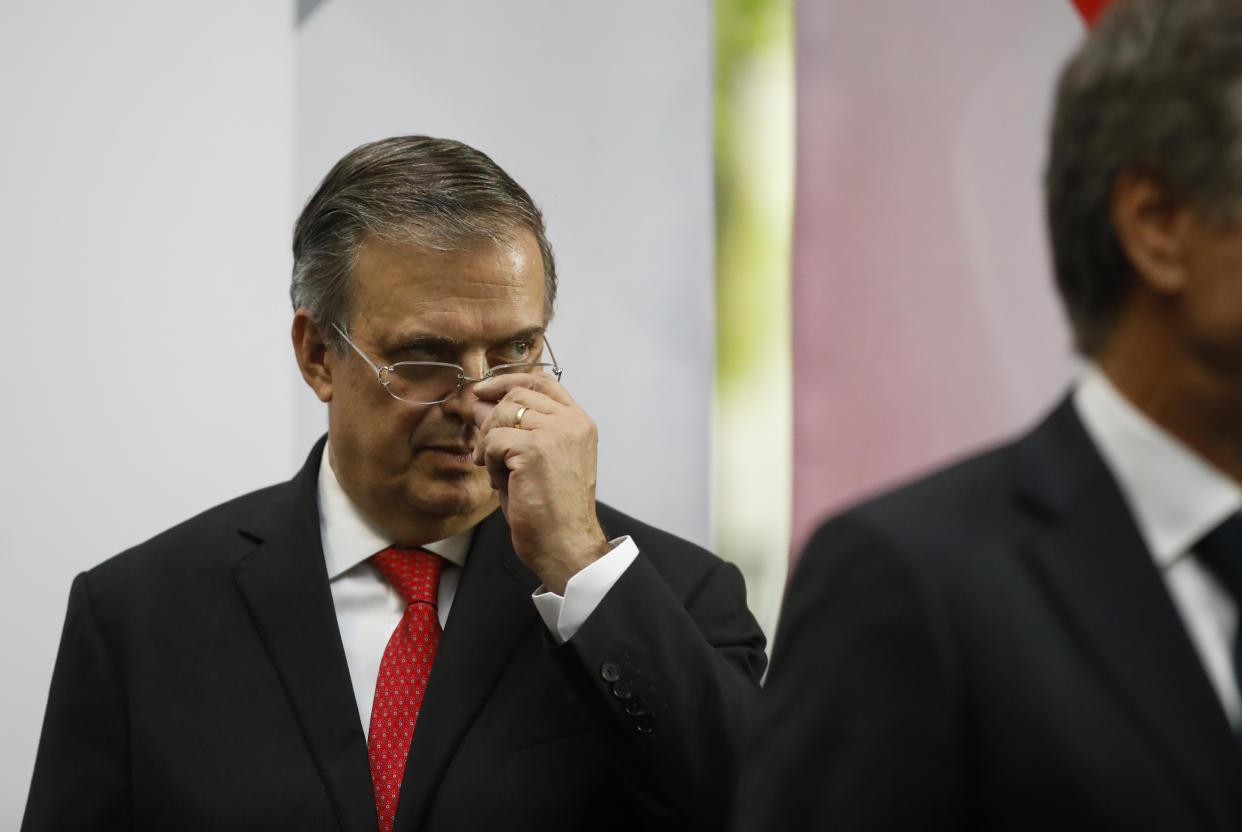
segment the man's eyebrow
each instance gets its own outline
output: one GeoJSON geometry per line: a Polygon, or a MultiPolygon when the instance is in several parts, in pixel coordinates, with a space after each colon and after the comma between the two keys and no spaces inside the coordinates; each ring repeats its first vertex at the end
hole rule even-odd
{"type": "Polygon", "coordinates": [[[517,341],[532,339],[543,335],[545,331],[545,327],[541,325],[529,327],[497,340],[497,343],[509,343],[517,341]]]}
{"type": "Polygon", "coordinates": [[[424,349],[429,347],[438,348],[448,348],[458,346],[459,342],[450,337],[426,333],[413,333],[404,335],[396,339],[392,351],[397,352],[415,349],[424,349]]]}
{"type": "MultiPolygon", "coordinates": [[[[395,342],[392,351],[397,352],[414,349],[439,348],[461,348],[465,343],[452,337],[428,333],[420,333],[416,332],[400,336],[395,342]]],[[[491,344],[504,344],[541,337],[545,331],[544,325],[536,325],[516,331],[493,340],[491,344]]]]}

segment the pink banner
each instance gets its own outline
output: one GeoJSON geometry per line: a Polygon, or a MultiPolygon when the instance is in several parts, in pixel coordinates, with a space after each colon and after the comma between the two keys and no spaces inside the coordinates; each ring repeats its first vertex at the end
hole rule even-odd
{"type": "Polygon", "coordinates": [[[1069,2],[1016,4],[977,0],[914,4],[900,0],[821,0],[797,5],[798,145],[794,261],[794,552],[823,514],[1029,424],[1065,390],[1073,370],[1070,343],[1055,294],[1046,250],[1040,183],[1053,85],[1060,64],[1082,35],[1082,22],[1069,2]]]}

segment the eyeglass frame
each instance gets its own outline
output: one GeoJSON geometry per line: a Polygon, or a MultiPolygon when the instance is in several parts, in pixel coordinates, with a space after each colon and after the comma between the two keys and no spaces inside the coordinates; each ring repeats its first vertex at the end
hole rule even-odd
{"type": "Polygon", "coordinates": [[[448,362],[424,361],[409,361],[395,362],[389,365],[379,365],[367,356],[352,340],[339,324],[333,323],[333,328],[376,373],[378,382],[394,400],[417,405],[432,405],[442,403],[461,391],[466,385],[480,382],[492,378],[500,371],[520,367],[533,369],[542,367],[549,368],[559,383],[564,369],[559,365],[545,334],[540,334],[542,345],[547,350],[552,362],[523,362],[497,365],[488,369],[484,376],[477,378],[467,376],[463,366],[448,362]],[[395,375],[397,366],[410,365],[453,368],[457,370],[457,385],[444,397],[434,401],[422,402],[401,398],[391,391],[391,380],[385,381],[384,374],[395,375]]]}

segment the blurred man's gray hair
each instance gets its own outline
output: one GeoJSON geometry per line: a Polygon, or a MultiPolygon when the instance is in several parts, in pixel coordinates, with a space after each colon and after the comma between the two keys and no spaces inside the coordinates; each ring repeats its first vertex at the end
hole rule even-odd
{"type": "Polygon", "coordinates": [[[1208,222],[1223,225],[1237,221],[1242,190],[1242,0],[1116,0],[1069,62],[1060,77],[1051,134],[1051,149],[1045,178],[1047,215],[1058,287],[1064,300],[1078,350],[1090,356],[1099,351],[1132,284],[1132,269],[1117,238],[1112,221],[1112,194],[1119,174],[1132,173],[1152,178],[1208,222]]]}

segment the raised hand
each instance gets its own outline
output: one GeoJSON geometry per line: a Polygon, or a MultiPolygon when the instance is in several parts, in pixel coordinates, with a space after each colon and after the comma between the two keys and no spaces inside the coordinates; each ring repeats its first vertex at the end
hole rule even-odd
{"type": "Polygon", "coordinates": [[[544,373],[521,373],[495,377],[475,385],[474,417],[479,429],[474,462],[486,467],[512,531],[515,551],[551,591],[562,594],[569,577],[607,552],[609,544],[598,522],[595,507],[597,432],[596,425],[554,377],[544,373]]]}

